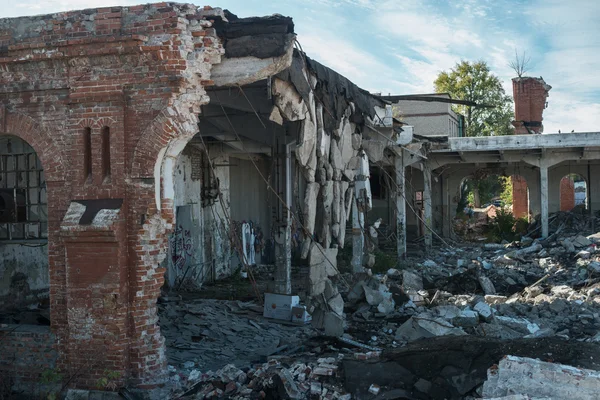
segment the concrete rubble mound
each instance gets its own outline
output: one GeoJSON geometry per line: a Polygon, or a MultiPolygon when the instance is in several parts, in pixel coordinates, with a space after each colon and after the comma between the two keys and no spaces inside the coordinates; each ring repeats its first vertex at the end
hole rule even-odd
{"type": "Polygon", "coordinates": [[[555,379],[547,384],[570,384],[569,376],[584,376],[592,391],[598,389],[593,371],[600,370],[600,346],[600,234],[585,236],[564,229],[545,239],[529,237],[510,243],[465,243],[432,248],[425,257],[410,257],[384,273],[374,273],[369,269],[357,273],[341,272],[334,295],[344,300],[337,314],[344,315],[343,330],[332,336],[318,323],[296,324],[262,318],[262,306],[252,302],[205,300],[185,300],[168,295],[160,301],[161,329],[166,339],[174,398],[221,399],[227,398],[242,399],[264,398],[283,399],[438,399],[474,399],[478,398],[533,399],[556,398],[528,390],[538,383],[512,382],[525,372],[511,376],[511,368],[532,368],[541,374],[551,371],[555,379]],[[557,362],[569,367],[546,365],[546,361],[557,362]]]}

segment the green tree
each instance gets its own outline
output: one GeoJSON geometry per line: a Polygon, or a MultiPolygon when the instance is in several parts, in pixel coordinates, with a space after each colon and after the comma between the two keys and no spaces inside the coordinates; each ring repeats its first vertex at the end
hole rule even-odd
{"type": "Polygon", "coordinates": [[[475,136],[508,135],[513,133],[513,128],[511,124],[514,116],[511,97],[506,95],[499,78],[491,73],[487,63],[483,61],[471,62],[463,60],[448,72],[444,71],[440,73],[434,83],[436,93],[449,93],[453,99],[465,100],[480,104],[495,106],[492,108],[467,106],[469,105],[453,105],[454,111],[465,116],[465,136],[475,136]]]}

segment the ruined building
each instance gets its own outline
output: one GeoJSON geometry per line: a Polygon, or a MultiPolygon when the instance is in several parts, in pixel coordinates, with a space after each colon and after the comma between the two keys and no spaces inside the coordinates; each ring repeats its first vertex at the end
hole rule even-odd
{"type": "MultiPolygon", "coordinates": [[[[257,262],[276,265],[271,292],[291,295],[291,252],[306,261],[306,302],[316,327],[333,336],[342,335],[344,302],[336,286],[338,250],[352,244],[352,271],[361,273],[373,260],[365,255],[365,212],[373,208],[369,162],[383,167],[394,183],[390,198],[399,258],[406,253],[407,230],[414,229],[430,247],[434,236],[451,237],[461,179],[488,168],[524,177],[530,194],[528,210],[541,216],[543,237],[548,235],[548,212],[558,210],[560,177],[576,172],[587,179],[589,210],[600,209],[600,133],[531,135],[522,130],[510,137],[460,138],[453,124],[451,137],[412,134],[391,116],[389,102],[364,91],[344,77],[308,57],[296,43],[292,19],[285,17],[241,18],[222,10],[171,2],[146,5],[104,8],[0,20],[0,296],[1,300],[0,377],[23,390],[48,370],[60,370],[74,387],[92,388],[108,369],[117,385],[148,389],[163,387],[167,368],[164,339],[158,326],[157,303],[162,287],[200,289],[203,282],[218,280],[257,262]]],[[[515,89],[530,105],[517,105],[517,128],[539,132],[547,88],[524,78],[515,89]]]]}
{"type": "Polygon", "coordinates": [[[368,173],[356,174],[367,161],[361,146],[363,131],[369,127],[380,135],[394,136],[392,123],[374,128],[375,108],[386,104],[296,49],[293,20],[280,16],[241,19],[223,10],[184,4],[160,3],[140,6],[106,8],[0,20],[0,261],[0,293],[4,318],[1,346],[3,376],[10,376],[16,386],[25,387],[45,370],[59,370],[71,377],[73,386],[93,387],[106,369],[114,372],[118,383],[145,389],[163,385],[166,367],[164,339],[157,324],[156,303],[163,285],[199,287],[204,282],[230,275],[239,266],[258,262],[242,251],[240,229],[253,231],[252,241],[266,236],[272,248],[262,256],[272,258],[277,267],[273,291],[289,295],[292,236],[301,240],[299,252],[309,263],[309,302],[317,326],[338,332],[342,327],[343,300],[328,277],[336,274],[335,257],[344,240],[351,209],[369,204],[368,195],[354,201],[354,182],[368,180],[368,173]]]}

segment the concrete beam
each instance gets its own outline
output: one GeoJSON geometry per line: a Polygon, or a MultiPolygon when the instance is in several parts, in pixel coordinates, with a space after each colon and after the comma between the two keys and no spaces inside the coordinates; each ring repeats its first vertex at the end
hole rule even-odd
{"type": "Polygon", "coordinates": [[[572,147],[579,148],[583,146],[594,147],[600,147],[600,132],[587,132],[585,133],[547,134],[537,135],[520,135],[477,137],[449,138],[448,144],[448,148],[432,150],[433,152],[462,151],[481,151],[492,150],[496,151],[500,149],[505,150],[523,150],[539,148],[565,148],[572,147]]]}
{"type": "Polygon", "coordinates": [[[273,58],[269,57],[263,59],[251,56],[235,58],[229,58],[223,57],[221,63],[213,65],[210,78],[214,81],[215,86],[230,86],[245,85],[262,80],[275,75],[290,67],[292,62],[293,48],[293,42],[291,42],[286,53],[282,56],[273,58]]]}

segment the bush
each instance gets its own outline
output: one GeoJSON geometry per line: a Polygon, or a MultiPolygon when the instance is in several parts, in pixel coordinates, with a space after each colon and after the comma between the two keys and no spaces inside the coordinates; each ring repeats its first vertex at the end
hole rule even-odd
{"type": "Polygon", "coordinates": [[[489,225],[488,232],[488,240],[496,242],[500,242],[503,240],[512,241],[520,236],[516,230],[517,219],[515,219],[512,213],[508,209],[498,208],[496,212],[496,216],[494,217],[489,225]]]}

